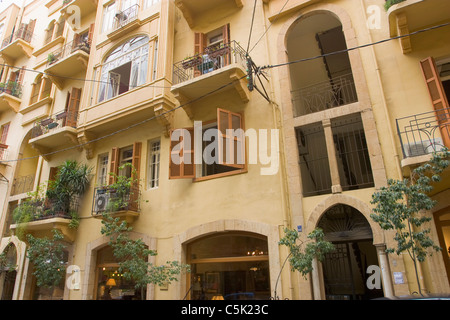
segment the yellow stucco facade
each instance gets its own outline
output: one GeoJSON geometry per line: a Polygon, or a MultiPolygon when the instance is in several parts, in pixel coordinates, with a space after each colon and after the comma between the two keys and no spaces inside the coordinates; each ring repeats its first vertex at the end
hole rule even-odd
{"type": "MultiPolygon", "coordinates": [[[[151,300],[210,299],[218,296],[235,298],[244,293],[259,299],[280,298],[308,300],[341,299],[363,299],[410,294],[418,290],[413,264],[407,255],[386,254],[384,249],[395,246],[392,233],[384,231],[371,219],[371,194],[391,180],[408,176],[411,168],[429,159],[429,145],[446,145],[446,131],[438,128],[425,138],[402,122],[412,116],[436,127],[435,110],[450,108],[444,101],[439,109],[431,99],[424,75],[424,61],[435,61],[442,97],[450,94],[450,54],[449,33],[448,0],[407,0],[385,10],[383,0],[290,1],[280,0],[134,0],[105,1],[89,0],[35,0],[21,8],[11,4],[0,16],[2,73],[0,82],[20,85],[20,92],[3,89],[0,94],[0,124],[2,128],[0,174],[1,232],[0,253],[15,249],[16,268],[12,276],[0,275],[0,296],[4,299],[26,300],[48,298],[83,300],[137,297],[123,280],[108,286],[118,264],[109,256],[108,237],[101,235],[100,191],[109,181],[108,172],[119,173],[118,164],[131,163],[138,167],[140,208],[126,208],[120,212],[133,229],[132,237],[139,238],[159,254],[148,258],[157,265],[174,260],[191,265],[191,273],[182,273],[177,281],[165,286],[147,286],[145,298],[151,300]],[[49,293],[36,287],[33,270],[26,255],[27,243],[16,236],[18,226],[12,219],[12,211],[53,176],[55,168],[67,160],[75,160],[93,168],[89,188],[80,199],[77,212],[80,222],[76,230],[68,227],[68,218],[52,217],[28,223],[26,231],[42,237],[55,227],[64,233],[70,271],[65,278],[74,279],[49,293]],[[245,130],[246,147],[243,165],[209,164],[204,158],[190,166],[173,165],[175,131],[186,128],[204,136],[210,128],[226,128],[245,130]],[[301,241],[318,226],[339,250],[321,263],[314,262],[314,270],[306,279],[284,264],[289,251],[278,244],[285,228],[298,229],[301,241]],[[379,266],[381,287],[371,290],[366,283],[369,265],[379,266]],[[249,90],[247,85],[248,56],[254,64],[255,89],[249,90]],[[419,117],[430,113],[432,120],[419,117]]],[[[418,268],[423,293],[449,293],[449,236],[448,172],[444,172],[444,178],[432,195],[438,203],[431,213],[431,236],[444,250],[430,257],[418,268]]],[[[213,144],[208,139],[191,146],[193,157],[204,156],[213,144]]]]}

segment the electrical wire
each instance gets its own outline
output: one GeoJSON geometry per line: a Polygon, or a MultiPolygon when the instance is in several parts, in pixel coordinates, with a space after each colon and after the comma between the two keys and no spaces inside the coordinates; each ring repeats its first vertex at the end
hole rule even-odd
{"type": "Polygon", "coordinates": [[[408,34],[402,35],[397,36],[366,44],[342,50],[316,56],[287,62],[274,65],[269,65],[260,67],[260,70],[276,68],[278,67],[304,62],[326,57],[339,54],[345,53],[356,50],[385,43],[391,41],[408,37],[422,33],[441,28],[448,26],[450,26],[450,21],[449,23],[445,23],[424,29],[419,30],[408,34]]]}
{"type": "Polygon", "coordinates": [[[251,39],[253,28],[254,21],[256,9],[257,0],[255,0],[254,3],[252,18],[250,30],[249,35],[248,43],[246,52],[248,57],[249,54],[249,49],[251,41],[251,39]]]}
{"type": "MultiPolygon", "coordinates": [[[[166,111],[157,116],[154,116],[122,129],[118,130],[106,135],[81,144],[44,154],[38,156],[9,160],[4,160],[1,162],[14,162],[38,158],[40,156],[47,156],[66,151],[82,147],[86,145],[112,136],[158,118],[183,107],[215,93],[230,85],[247,77],[247,74],[241,77],[224,85],[201,96],[172,109],[166,111]]],[[[426,32],[440,28],[450,26],[450,23],[445,23],[439,25],[416,31],[411,33],[390,38],[371,43],[350,48],[343,50],[302,59],[274,65],[269,65],[258,68],[260,72],[265,69],[270,69],[297,63],[308,61],[333,55],[349,52],[354,50],[376,45],[403,38],[426,32]]],[[[288,0],[285,5],[290,1],[288,0]]]]}
{"type": "Polygon", "coordinates": [[[53,155],[59,153],[71,150],[80,148],[86,145],[102,140],[131,129],[158,118],[192,103],[196,102],[221,90],[245,78],[247,75],[241,77],[219,87],[199,97],[193,99],[185,103],[166,111],[154,116],[128,126],[124,128],[120,129],[108,134],[91,140],[87,142],[78,144],[73,146],[39,155],[35,156],[18,159],[6,160],[1,161],[5,163],[10,162],[15,162],[35,159],[41,156],[45,157],[53,155]]]}
{"type": "Polygon", "coordinates": [[[280,16],[281,13],[289,2],[291,0],[287,0],[278,13],[273,20],[269,26],[265,31],[260,37],[250,51],[247,50],[247,51],[249,55],[258,44],[269,30],[273,24],[274,23],[275,23],[280,16]]]}

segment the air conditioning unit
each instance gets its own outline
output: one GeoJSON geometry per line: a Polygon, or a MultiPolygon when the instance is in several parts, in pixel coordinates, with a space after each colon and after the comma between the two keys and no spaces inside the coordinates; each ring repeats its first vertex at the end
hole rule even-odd
{"type": "Polygon", "coordinates": [[[420,141],[420,142],[403,145],[403,149],[406,157],[415,157],[424,155],[429,154],[440,151],[445,147],[441,138],[436,138],[436,139],[424,141],[420,141]]]}
{"type": "Polygon", "coordinates": [[[109,203],[110,197],[110,193],[105,189],[98,189],[94,200],[94,210],[93,210],[95,214],[99,214],[107,209],[109,203]]]}

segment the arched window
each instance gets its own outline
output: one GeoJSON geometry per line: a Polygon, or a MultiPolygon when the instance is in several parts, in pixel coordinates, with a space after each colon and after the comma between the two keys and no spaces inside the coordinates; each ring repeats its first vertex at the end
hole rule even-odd
{"type": "Polygon", "coordinates": [[[105,60],[101,69],[101,79],[98,102],[110,99],[118,95],[133,89],[145,83],[147,78],[148,66],[149,40],[147,36],[138,36],[127,41],[113,50],[105,60]]]}
{"type": "Polygon", "coordinates": [[[38,75],[35,81],[32,85],[32,89],[30,101],[30,105],[35,103],[45,98],[50,96],[52,86],[52,82],[47,78],[43,77],[42,75],[38,75]]]}

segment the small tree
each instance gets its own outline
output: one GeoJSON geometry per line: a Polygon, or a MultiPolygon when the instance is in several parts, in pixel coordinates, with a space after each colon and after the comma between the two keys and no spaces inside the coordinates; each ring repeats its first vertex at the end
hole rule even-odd
{"type": "Polygon", "coordinates": [[[65,277],[66,269],[65,256],[64,251],[67,247],[62,242],[64,236],[57,230],[53,228],[53,238],[36,238],[30,234],[27,234],[27,238],[29,246],[27,252],[27,256],[33,265],[33,274],[36,278],[36,285],[39,287],[43,287],[54,288],[61,284],[65,277]]]}
{"type": "Polygon", "coordinates": [[[427,256],[432,254],[435,251],[441,251],[440,247],[434,244],[429,235],[432,230],[424,225],[432,220],[431,216],[425,214],[437,204],[429,195],[433,188],[432,184],[441,181],[441,174],[449,165],[448,158],[450,154],[446,148],[441,152],[432,154],[431,160],[413,170],[412,170],[410,178],[401,180],[388,179],[388,185],[373,194],[371,203],[375,206],[371,215],[372,219],[379,224],[382,229],[395,231],[394,239],[397,243],[397,248],[388,248],[386,252],[400,254],[406,251],[414,263],[414,265],[419,292],[421,295],[421,288],[418,275],[417,262],[424,262],[427,256]]]}
{"type": "Polygon", "coordinates": [[[141,298],[144,299],[144,290],[148,284],[164,285],[178,280],[178,275],[184,270],[189,271],[189,265],[185,265],[181,264],[176,261],[169,261],[164,265],[157,266],[147,260],[149,256],[156,256],[157,252],[148,248],[141,238],[134,240],[130,238],[130,231],[133,229],[127,225],[126,221],[120,221],[120,219],[112,217],[106,212],[102,221],[102,225],[101,233],[110,237],[109,245],[112,247],[114,256],[119,261],[119,272],[122,273],[125,279],[134,281],[136,289],[141,289],[141,298]]]}
{"type": "MultiPolygon", "coordinates": [[[[305,279],[308,274],[313,271],[313,261],[316,259],[321,262],[326,258],[326,254],[335,250],[334,245],[330,242],[326,241],[323,229],[317,228],[308,234],[306,242],[299,240],[299,234],[296,230],[284,229],[285,235],[279,242],[279,244],[287,246],[290,253],[288,256],[292,271],[299,271],[305,279]]],[[[276,297],[276,287],[275,289],[275,299],[276,297]]]]}

